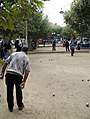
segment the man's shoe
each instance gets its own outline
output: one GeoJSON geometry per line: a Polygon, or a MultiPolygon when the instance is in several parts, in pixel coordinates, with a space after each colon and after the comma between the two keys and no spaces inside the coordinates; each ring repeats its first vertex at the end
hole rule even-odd
{"type": "Polygon", "coordinates": [[[10,110],[8,111],[13,112],[13,109],[11,108],[8,109],[10,110]]]}
{"type": "Polygon", "coordinates": [[[20,108],[19,106],[19,110],[22,110],[24,107],[24,103],[20,108]]]}

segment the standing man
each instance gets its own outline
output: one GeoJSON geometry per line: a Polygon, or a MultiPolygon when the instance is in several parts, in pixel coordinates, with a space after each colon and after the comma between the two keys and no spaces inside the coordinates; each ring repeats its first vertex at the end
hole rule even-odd
{"type": "Polygon", "coordinates": [[[14,85],[15,83],[16,91],[16,98],[19,111],[20,109],[21,111],[24,107],[24,105],[22,101],[23,97],[22,96],[22,90],[25,86],[26,81],[28,77],[30,71],[29,67],[30,68],[29,64],[30,60],[29,62],[29,57],[27,55],[28,49],[29,48],[25,46],[23,47],[21,52],[15,52],[10,55],[6,60],[3,66],[1,71],[2,77],[3,79],[5,71],[6,70],[6,76],[5,74],[6,79],[7,93],[7,98],[8,108],[11,113],[13,110],[14,102],[14,98],[13,93],[14,85]],[[7,71],[6,68],[7,66],[8,65],[7,71]]]}
{"type": "Polygon", "coordinates": [[[65,42],[66,52],[69,51],[69,41],[67,39],[65,42]]]}
{"type": "Polygon", "coordinates": [[[55,38],[52,42],[52,51],[55,51],[56,49],[56,42],[55,38]]]}
{"type": "Polygon", "coordinates": [[[78,40],[77,43],[77,50],[80,50],[80,40],[78,40]]]}

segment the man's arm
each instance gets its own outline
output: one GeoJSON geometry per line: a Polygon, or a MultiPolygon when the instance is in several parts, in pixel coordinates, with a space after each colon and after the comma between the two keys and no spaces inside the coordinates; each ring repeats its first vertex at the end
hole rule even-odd
{"type": "Polygon", "coordinates": [[[21,85],[22,90],[25,86],[25,83],[28,77],[29,73],[30,72],[25,72],[24,77],[21,84],[21,85]]]}
{"type": "Polygon", "coordinates": [[[1,71],[2,79],[3,79],[6,68],[8,64],[7,63],[6,61],[3,66],[1,71]]]}
{"type": "Polygon", "coordinates": [[[30,72],[25,72],[23,80],[24,84],[25,83],[28,77],[29,73],[30,72]]]}

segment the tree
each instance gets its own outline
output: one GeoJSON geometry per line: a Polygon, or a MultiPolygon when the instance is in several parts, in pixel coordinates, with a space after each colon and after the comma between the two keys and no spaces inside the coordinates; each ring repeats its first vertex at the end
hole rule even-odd
{"type": "Polygon", "coordinates": [[[72,3],[74,4],[71,5],[71,9],[70,10],[65,12],[64,14],[64,18],[67,25],[68,25],[73,29],[81,36],[87,36],[87,34],[86,34],[88,31],[90,27],[90,19],[89,21],[90,17],[90,13],[89,15],[90,11],[90,7],[88,3],[88,0],[83,1],[85,0],[78,0],[72,3]]]}
{"type": "Polygon", "coordinates": [[[23,17],[24,19],[27,15],[27,14],[31,15],[33,12],[34,11],[38,11],[41,7],[42,9],[43,5],[42,1],[38,0],[30,0],[32,1],[28,0],[0,0],[0,26],[4,27],[2,28],[6,30],[7,29],[13,30],[15,22],[19,19],[20,21],[23,17]]]}
{"type": "MultiPolygon", "coordinates": [[[[35,12],[31,15],[27,15],[27,33],[28,39],[27,37],[28,41],[28,44],[31,49],[31,41],[32,39],[36,42],[37,39],[40,38],[44,38],[48,37],[50,33],[49,34],[50,30],[51,32],[48,20],[48,17],[43,15],[43,13],[41,12],[35,12]]],[[[25,38],[26,36],[26,20],[24,17],[21,21],[16,23],[14,29],[10,32],[12,32],[12,38],[16,38],[14,37],[18,38],[16,37],[25,38]]]]}
{"type": "Polygon", "coordinates": [[[66,38],[64,39],[69,39],[69,40],[73,38],[73,39],[76,38],[76,32],[71,28],[67,25],[68,26],[63,27],[62,30],[61,35],[63,39],[66,38]]]}
{"type": "Polygon", "coordinates": [[[30,18],[28,18],[28,36],[32,38],[33,39],[43,38],[47,37],[49,33],[49,28],[50,30],[48,23],[48,19],[46,15],[44,18],[43,13],[39,12],[37,12],[30,18]]]}
{"type": "Polygon", "coordinates": [[[59,39],[60,39],[61,35],[62,27],[56,24],[52,24],[51,27],[51,29],[50,34],[52,39],[54,36],[59,39]]]}
{"type": "MultiPolygon", "coordinates": [[[[34,14],[30,16],[28,14],[27,18],[27,25],[28,39],[30,37],[32,39],[36,39],[46,37],[48,37],[50,29],[48,22],[48,17],[47,16],[43,16],[43,13],[41,12],[38,12],[34,13],[34,14]]],[[[26,31],[26,20],[24,19],[21,20],[21,21],[16,24],[14,30],[13,30],[15,34],[16,32],[17,36],[24,37],[25,39],[26,31]]]]}

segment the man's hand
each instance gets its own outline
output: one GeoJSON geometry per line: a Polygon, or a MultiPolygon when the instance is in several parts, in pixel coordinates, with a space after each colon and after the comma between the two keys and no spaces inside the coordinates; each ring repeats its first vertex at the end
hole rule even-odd
{"type": "Polygon", "coordinates": [[[25,84],[22,80],[21,86],[20,84],[21,89],[24,89],[25,85],[25,84]]]}
{"type": "Polygon", "coordinates": [[[25,86],[25,83],[29,74],[29,72],[25,72],[24,77],[20,86],[22,90],[25,86]]]}
{"type": "Polygon", "coordinates": [[[3,79],[4,75],[4,74],[1,73],[0,75],[0,79],[3,79]]]}
{"type": "Polygon", "coordinates": [[[0,78],[3,79],[4,78],[4,74],[7,66],[7,62],[6,61],[3,65],[1,72],[1,74],[0,78]]]}

